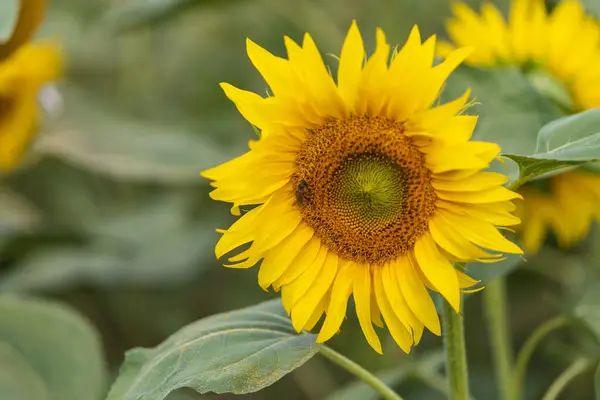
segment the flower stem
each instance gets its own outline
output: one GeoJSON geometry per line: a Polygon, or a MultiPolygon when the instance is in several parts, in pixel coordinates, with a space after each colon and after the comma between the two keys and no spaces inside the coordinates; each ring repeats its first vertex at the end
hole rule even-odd
{"type": "Polygon", "coordinates": [[[446,358],[446,366],[450,396],[450,400],[468,400],[468,382],[467,365],[464,334],[463,318],[460,314],[455,312],[453,308],[444,300],[443,306],[442,325],[446,358]]]}
{"type": "Polygon", "coordinates": [[[362,380],[374,390],[379,393],[382,398],[386,400],[404,400],[382,381],[371,373],[358,364],[341,354],[326,346],[322,346],[319,351],[323,356],[346,370],[362,380]]]}
{"type": "Polygon", "coordinates": [[[512,374],[514,363],[514,357],[512,353],[512,346],[508,326],[507,309],[506,280],[502,277],[488,283],[486,289],[483,294],[483,303],[485,316],[487,320],[497,385],[502,400],[515,400],[518,396],[512,374]]]}
{"type": "Polygon", "coordinates": [[[529,337],[520,350],[518,354],[515,368],[514,381],[516,393],[521,397],[522,393],[528,364],[530,359],[538,345],[548,334],[564,326],[569,322],[566,316],[559,316],[545,322],[537,327],[529,337]]]}
{"type": "Polygon", "coordinates": [[[585,372],[589,368],[595,365],[595,364],[592,360],[584,358],[579,358],[572,363],[562,374],[557,377],[545,394],[542,400],[553,400],[557,399],[566,386],[576,377],[585,372]]]}

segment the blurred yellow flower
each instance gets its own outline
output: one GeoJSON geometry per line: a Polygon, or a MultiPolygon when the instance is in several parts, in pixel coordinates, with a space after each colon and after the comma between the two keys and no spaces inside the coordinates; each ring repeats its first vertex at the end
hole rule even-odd
{"type": "MultiPolygon", "coordinates": [[[[438,53],[443,56],[450,53],[457,46],[471,46],[475,49],[465,62],[473,66],[489,68],[511,65],[520,66],[533,80],[537,72],[541,71],[566,95],[569,106],[567,111],[574,112],[600,107],[600,24],[593,17],[586,15],[583,5],[578,0],[563,0],[549,13],[543,0],[512,0],[508,21],[502,15],[498,9],[489,2],[483,3],[480,15],[463,3],[457,2],[452,5],[454,18],[447,23],[447,31],[453,43],[443,42],[438,46],[438,53]]],[[[536,253],[545,239],[547,229],[552,229],[562,247],[570,246],[587,235],[592,221],[598,218],[598,207],[600,188],[600,176],[589,172],[578,170],[549,178],[544,184],[546,188],[541,190],[528,183],[521,191],[525,199],[518,213],[522,220],[520,228],[525,249],[529,253],[536,253]]]]}
{"type": "Polygon", "coordinates": [[[381,354],[381,344],[372,324],[383,326],[380,313],[397,344],[406,352],[419,342],[425,327],[440,335],[440,322],[427,288],[440,293],[457,312],[460,308],[460,291],[478,283],[452,264],[456,261],[499,261],[502,253],[522,253],[519,248],[500,234],[496,227],[519,224],[511,200],[521,197],[502,186],[508,179],[500,173],[482,172],[501,151],[497,144],[469,141],[478,117],[462,114],[470,92],[453,101],[435,107],[435,101],[447,77],[470,54],[467,48],[450,53],[444,62],[434,67],[435,36],[422,42],[418,27],[413,29],[405,45],[389,61],[390,47],[383,32],[378,29],[376,51],[366,60],[362,37],[354,22],[341,49],[336,84],[310,35],[306,34],[301,46],[285,36],[288,59],[276,57],[248,39],[247,54],[271,88],[272,95],[265,98],[223,83],[222,88],[244,117],[262,132],[246,154],[201,174],[213,181],[211,197],[238,206],[255,205],[226,230],[216,246],[216,256],[226,258],[228,268],[247,268],[260,264],[258,279],[260,287],[281,290],[283,303],[296,330],[312,329],[325,312],[326,316],[316,341],[324,342],[337,333],[344,319],[350,294],[354,296],[359,322],[369,344],[381,354]]]}
{"type": "Polygon", "coordinates": [[[577,169],[556,176],[549,179],[538,181],[523,188],[522,193],[526,200],[522,207],[518,207],[517,214],[522,220],[528,223],[521,225],[523,245],[528,252],[534,253],[538,251],[545,238],[547,230],[552,230],[560,247],[568,247],[585,237],[588,233],[593,220],[600,220],[600,175],[583,170],[577,169]]]}
{"type": "Polygon", "coordinates": [[[475,51],[466,59],[467,64],[482,67],[496,67],[502,65],[519,65],[528,70],[541,69],[561,83],[572,98],[575,110],[584,110],[600,106],[600,26],[594,18],[586,14],[583,5],[577,0],[564,0],[558,3],[551,13],[547,12],[544,0],[512,0],[509,17],[507,22],[498,9],[489,2],[483,2],[480,15],[461,2],[454,3],[452,7],[454,18],[447,23],[447,32],[453,43],[441,42],[438,48],[438,53],[443,56],[453,50],[455,46],[472,46],[475,51]]]}
{"type": "Polygon", "coordinates": [[[20,160],[23,154],[34,135],[38,119],[38,92],[43,85],[57,77],[61,67],[61,61],[60,52],[55,44],[25,44],[11,54],[8,59],[0,62],[0,172],[5,172],[13,168],[20,160]]]}

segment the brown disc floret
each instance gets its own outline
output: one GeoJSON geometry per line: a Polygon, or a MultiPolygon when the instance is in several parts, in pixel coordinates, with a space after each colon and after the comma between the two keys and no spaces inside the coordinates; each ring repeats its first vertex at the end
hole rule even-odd
{"type": "Polygon", "coordinates": [[[425,157],[405,134],[403,124],[385,118],[364,116],[331,121],[313,130],[299,152],[296,161],[296,169],[292,181],[296,191],[297,204],[301,211],[304,221],[314,229],[316,234],[327,247],[345,259],[367,264],[380,264],[394,259],[412,249],[417,238],[428,229],[428,222],[435,209],[436,196],[431,183],[430,173],[425,164],[425,157]]]}

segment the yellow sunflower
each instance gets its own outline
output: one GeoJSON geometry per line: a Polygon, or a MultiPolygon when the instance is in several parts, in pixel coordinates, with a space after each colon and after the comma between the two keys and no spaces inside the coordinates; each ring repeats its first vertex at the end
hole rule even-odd
{"type": "Polygon", "coordinates": [[[576,169],[548,179],[538,181],[523,188],[522,194],[526,200],[522,206],[518,208],[517,214],[522,220],[528,222],[521,226],[523,246],[528,252],[534,253],[538,251],[546,236],[546,231],[551,230],[554,234],[560,247],[566,248],[571,246],[585,237],[588,233],[593,220],[600,220],[600,178],[598,174],[580,169],[576,169]]]}
{"type": "Polygon", "coordinates": [[[60,54],[56,46],[49,44],[28,44],[21,47],[6,60],[0,62],[0,172],[5,172],[12,169],[20,160],[23,154],[34,135],[38,120],[38,92],[42,86],[56,77],[60,69],[60,54]]]}
{"type": "MultiPolygon", "coordinates": [[[[600,106],[600,24],[592,17],[586,14],[583,5],[577,0],[563,0],[549,13],[543,0],[512,0],[508,21],[502,15],[491,3],[483,2],[480,15],[461,2],[453,3],[454,18],[447,23],[447,31],[453,43],[441,42],[438,46],[438,54],[443,55],[449,54],[457,46],[470,46],[475,49],[465,62],[476,67],[490,68],[512,65],[519,66],[530,76],[541,72],[547,76],[558,91],[565,94],[569,103],[568,112],[576,112],[600,106]]],[[[567,247],[586,236],[593,220],[598,218],[597,207],[600,185],[600,176],[586,171],[575,170],[565,174],[553,176],[546,182],[525,185],[520,192],[526,199],[520,203],[518,214],[522,220],[520,228],[525,248],[529,254],[538,251],[545,238],[547,228],[554,232],[560,246],[567,247]]]]}
{"type": "Polygon", "coordinates": [[[483,2],[480,15],[460,1],[451,6],[455,17],[447,23],[447,32],[454,44],[442,41],[438,46],[438,53],[443,56],[458,46],[470,46],[475,49],[466,60],[467,64],[480,67],[497,67],[503,65],[519,65],[529,71],[538,69],[545,72],[558,83],[571,95],[573,111],[580,111],[600,106],[600,26],[594,18],[586,14],[583,5],[577,0],[564,0],[557,4],[551,13],[547,11],[544,0],[512,0],[508,22],[496,7],[488,2],[483,2]]]}
{"type": "Polygon", "coordinates": [[[497,144],[469,141],[478,117],[462,114],[470,92],[453,101],[435,107],[435,101],[448,75],[469,55],[469,49],[460,49],[449,55],[443,63],[433,67],[435,36],[422,43],[418,27],[413,29],[405,45],[390,57],[390,47],[382,30],[377,30],[376,51],[366,60],[361,34],[353,22],[342,48],[335,82],[310,35],[306,34],[301,46],[285,36],[288,59],[276,57],[248,39],[247,48],[249,58],[271,88],[272,95],[265,98],[223,83],[222,88],[244,117],[260,130],[260,137],[244,155],[202,173],[216,189],[210,194],[213,199],[229,202],[246,212],[226,231],[216,245],[216,258],[225,258],[227,268],[248,268],[259,264],[258,281],[261,287],[281,290],[283,304],[296,330],[312,330],[325,312],[326,316],[316,342],[325,342],[339,330],[345,315],[349,296],[353,294],[358,320],[369,344],[380,354],[383,350],[373,326],[385,324],[400,347],[407,353],[420,340],[424,327],[439,335],[441,326],[428,288],[441,294],[458,313],[462,290],[477,283],[452,264],[456,261],[499,261],[502,252],[521,253],[520,249],[501,234],[496,227],[518,224],[511,199],[521,197],[502,186],[508,179],[499,173],[482,172],[501,151],[497,144]]]}

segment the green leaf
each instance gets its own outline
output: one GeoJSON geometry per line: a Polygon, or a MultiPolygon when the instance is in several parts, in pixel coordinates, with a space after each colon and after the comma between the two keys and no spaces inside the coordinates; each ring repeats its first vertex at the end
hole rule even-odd
{"type": "Polygon", "coordinates": [[[549,123],[542,128],[538,134],[536,150],[534,154],[503,154],[518,164],[520,169],[519,182],[521,184],[552,172],[592,162],[600,161],[600,108],[598,108],[558,119],[549,123]]]}
{"type": "Polygon", "coordinates": [[[153,349],[136,348],[128,352],[117,379],[110,391],[107,400],[132,400],[142,398],[146,400],[162,400],[175,389],[189,387],[201,393],[213,392],[242,394],[255,392],[274,383],[282,377],[300,366],[317,353],[321,345],[315,344],[316,335],[306,333],[296,334],[278,299],[243,309],[212,316],[186,326],[153,349]]]}
{"type": "Polygon", "coordinates": [[[11,35],[14,29],[17,20],[19,3],[20,0],[2,0],[0,3],[0,43],[5,42],[11,35]]]}
{"type": "Polygon", "coordinates": [[[600,364],[599,364],[596,370],[594,380],[595,394],[596,400],[600,400],[600,364]]]}
{"type": "Polygon", "coordinates": [[[30,252],[0,280],[0,290],[13,292],[49,290],[55,291],[78,284],[88,284],[103,287],[125,285],[165,286],[183,283],[196,276],[214,263],[214,243],[219,239],[211,220],[192,220],[181,210],[182,205],[178,198],[169,197],[132,209],[128,208],[95,223],[88,223],[86,229],[90,235],[86,246],[56,246],[40,248],[30,252]]]}
{"type": "MultiPolygon", "coordinates": [[[[2,295],[0,301],[0,341],[3,345],[0,352],[0,368],[10,368],[9,372],[0,374],[3,390],[21,391],[24,397],[32,392],[37,396],[31,399],[44,399],[42,392],[47,392],[47,399],[74,400],[98,400],[104,391],[105,375],[104,363],[98,336],[92,326],[74,311],[64,306],[39,300],[2,295]],[[10,379],[7,374],[13,375],[29,388],[20,388],[20,381],[10,379]],[[6,363],[12,358],[11,364],[6,363]]],[[[0,395],[1,399],[13,399],[14,397],[0,395]]]]}
{"type": "Polygon", "coordinates": [[[45,382],[38,374],[28,363],[26,359],[16,350],[6,343],[0,341],[0,398],[4,399],[19,400],[47,400],[49,396],[45,382]]]}
{"type": "Polygon", "coordinates": [[[6,233],[25,231],[29,231],[38,227],[41,221],[41,216],[38,210],[25,198],[7,189],[0,187],[0,236],[6,233]]]}
{"type": "Polygon", "coordinates": [[[230,157],[209,138],[200,136],[185,127],[179,127],[175,124],[163,124],[136,119],[109,108],[102,102],[93,99],[89,94],[71,87],[64,90],[66,101],[70,106],[69,114],[54,122],[50,130],[37,140],[34,149],[37,153],[57,157],[76,167],[95,172],[119,181],[152,182],[164,184],[203,184],[208,182],[198,175],[201,170],[214,166],[230,157]],[[101,114],[97,110],[105,110],[101,114]]]}
{"type": "Polygon", "coordinates": [[[583,0],[583,3],[588,12],[595,15],[596,17],[600,17],[600,3],[596,0],[583,0]]]}
{"type": "Polygon", "coordinates": [[[596,338],[600,341],[600,283],[593,283],[584,291],[582,296],[574,310],[574,315],[578,318],[595,334],[596,338]]]}
{"type": "Polygon", "coordinates": [[[498,143],[504,152],[519,154],[532,154],[535,148],[538,131],[547,123],[555,119],[561,115],[558,110],[532,87],[527,78],[518,68],[506,68],[490,70],[483,70],[462,65],[451,77],[443,92],[443,100],[447,101],[457,97],[469,87],[472,91],[472,96],[479,103],[466,112],[480,116],[473,138],[475,140],[498,143]]]}
{"type": "MultiPolygon", "coordinates": [[[[389,387],[396,387],[408,379],[435,374],[445,360],[443,351],[436,351],[426,354],[420,355],[419,357],[409,356],[400,360],[397,366],[381,372],[376,375],[389,387]]],[[[362,381],[355,381],[336,391],[327,397],[327,400],[376,400],[380,397],[372,388],[362,381]]]]}
{"type": "Polygon", "coordinates": [[[208,0],[127,0],[118,3],[103,17],[112,24],[119,30],[124,31],[134,29],[165,22],[179,15],[194,6],[202,5],[211,2],[208,0]]]}

